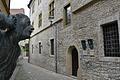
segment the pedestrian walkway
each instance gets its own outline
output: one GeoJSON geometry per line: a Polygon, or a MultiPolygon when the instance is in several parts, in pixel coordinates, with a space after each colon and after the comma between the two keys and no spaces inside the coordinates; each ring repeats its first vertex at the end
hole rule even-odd
{"type": "Polygon", "coordinates": [[[31,64],[27,63],[27,61],[23,60],[22,60],[18,66],[17,69],[18,70],[15,76],[15,80],[77,80],[72,78],[59,74],[56,74],[56,73],[45,69],[31,64]]]}

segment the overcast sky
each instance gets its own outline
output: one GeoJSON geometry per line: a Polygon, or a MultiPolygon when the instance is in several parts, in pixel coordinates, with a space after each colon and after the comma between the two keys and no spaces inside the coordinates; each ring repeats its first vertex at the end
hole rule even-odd
{"type": "Polygon", "coordinates": [[[29,8],[27,6],[30,0],[11,0],[10,7],[11,8],[16,8],[14,9],[19,8],[24,8],[25,10],[25,14],[29,16],[29,8]]]}

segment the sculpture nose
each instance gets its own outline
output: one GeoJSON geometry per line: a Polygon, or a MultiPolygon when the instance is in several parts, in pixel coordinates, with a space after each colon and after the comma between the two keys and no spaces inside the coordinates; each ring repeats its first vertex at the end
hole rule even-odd
{"type": "Polygon", "coordinates": [[[32,28],[31,26],[31,30],[34,30],[33,26],[32,28]]]}

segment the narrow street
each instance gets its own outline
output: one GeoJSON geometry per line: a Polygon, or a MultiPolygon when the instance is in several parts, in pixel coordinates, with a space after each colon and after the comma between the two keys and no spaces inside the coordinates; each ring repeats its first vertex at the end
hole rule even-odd
{"type": "Polygon", "coordinates": [[[56,72],[49,71],[45,69],[39,67],[31,64],[26,62],[28,61],[26,60],[22,60],[18,65],[14,74],[13,73],[13,77],[16,79],[10,79],[13,80],[77,80],[72,78],[59,74],[54,73],[56,72]]]}

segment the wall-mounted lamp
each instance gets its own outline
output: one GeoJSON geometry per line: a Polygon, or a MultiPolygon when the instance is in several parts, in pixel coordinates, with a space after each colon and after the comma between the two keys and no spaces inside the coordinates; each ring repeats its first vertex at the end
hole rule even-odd
{"type": "Polygon", "coordinates": [[[54,18],[54,16],[49,16],[49,18],[48,18],[51,24],[51,26],[54,18]]]}
{"type": "Polygon", "coordinates": [[[81,43],[83,50],[86,50],[87,46],[86,44],[86,40],[81,40],[81,43]]]}
{"type": "Polygon", "coordinates": [[[88,40],[88,45],[90,49],[93,49],[94,47],[93,43],[93,39],[88,39],[87,42],[88,40]]]}
{"type": "Polygon", "coordinates": [[[39,48],[42,47],[44,46],[40,43],[42,42],[39,42],[39,48]]]}

